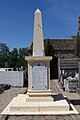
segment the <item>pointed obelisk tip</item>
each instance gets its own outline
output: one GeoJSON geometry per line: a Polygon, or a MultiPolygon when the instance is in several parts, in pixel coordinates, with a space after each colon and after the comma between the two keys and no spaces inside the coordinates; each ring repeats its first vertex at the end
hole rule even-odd
{"type": "Polygon", "coordinates": [[[34,12],[36,13],[40,13],[42,12],[38,9],[34,12]]]}

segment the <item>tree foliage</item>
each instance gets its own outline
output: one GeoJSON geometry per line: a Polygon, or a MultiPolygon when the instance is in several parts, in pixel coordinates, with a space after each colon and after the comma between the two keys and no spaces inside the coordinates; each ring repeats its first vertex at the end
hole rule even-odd
{"type": "Polygon", "coordinates": [[[8,46],[5,45],[7,44],[1,43],[0,44],[0,67],[5,67],[5,65],[8,61],[8,58],[9,50],[8,46]]]}
{"type": "Polygon", "coordinates": [[[52,56],[52,60],[50,62],[50,79],[53,79],[54,75],[53,72],[54,66],[55,68],[54,63],[55,57],[54,56],[55,52],[54,51],[53,45],[51,44],[49,39],[48,38],[45,50],[45,55],[48,56],[52,56]]]}
{"type": "Polygon", "coordinates": [[[50,56],[54,57],[54,53],[55,55],[53,46],[50,42],[48,38],[45,50],[45,54],[46,56],[50,56]]]}
{"type": "Polygon", "coordinates": [[[17,48],[13,48],[12,52],[11,50],[10,52],[9,49],[7,45],[3,43],[0,43],[0,67],[9,67],[16,68],[14,67],[20,68],[22,65],[25,69],[27,66],[27,61],[25,61],[25,56],[28,56],[28,48],[21,48],[18,50],[17,48]]]}
{"type": "Polygon", "coordinates": [[[18,50],[15,48],[13,48],[12,52],[9,52],[8,63],[9,63],[9,67],[16,67],[16,64],[18,60],[18,50]]]}
{"type": "Polygon", "coordinates": [[[18,52],[18,58],[17,65],[15,66],[19,67],[23,66],[24,68],[27,67],[27,61],[25,61],[25,56],[28,56],[29,51],[28,53],[28,48],[20,48],[18,52]]]}

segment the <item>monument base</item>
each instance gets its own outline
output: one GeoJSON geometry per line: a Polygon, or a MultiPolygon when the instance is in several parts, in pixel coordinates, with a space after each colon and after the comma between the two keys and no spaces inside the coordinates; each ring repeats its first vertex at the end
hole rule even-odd
{"type": "Polygon", "coordinates": [[[46,115],[50,114],[48,115],[53,114],[78,114],[78,113],[74,107],[73,105],[69,104],[68,103],[66,100],[66,99],[59,100],[55,101],[53,101],[53,98],[49,96],[50,97],[44,96],[46,97],[42,96],[44,97],[29,97],[28,95],[24,94],[19,94],[18,96],[13,98],[13,99],[3,111],[1,114],[14,115],[44,115],[48,114],[46,115]]]}
{"type": "Polygon", "coordinates": [[[52,91],[50,89],[48,90],[28,90],[27,95],[28,95],[32,97],[37,97],[50,96],[52,95],[52,91]]]}

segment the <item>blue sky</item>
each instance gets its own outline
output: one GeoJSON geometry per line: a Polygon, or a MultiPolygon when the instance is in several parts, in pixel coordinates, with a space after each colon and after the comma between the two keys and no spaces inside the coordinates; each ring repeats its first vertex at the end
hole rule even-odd
{"type": "Polygon", "coordinates": [[[78,18],[80,15],[80,0],[0,0],[0,42],[5,43],[6,43],[8,47],[9,47],[11,51],[13,48],[17,48],[28,47],[33,40],[33,32],[34,14],[35,10],[38,8],[41,10],[43,18],[43,26],[44,38],[69,38],[71,34],[72,35],[76,35],[77,34],[78,26],[78,18]]]}

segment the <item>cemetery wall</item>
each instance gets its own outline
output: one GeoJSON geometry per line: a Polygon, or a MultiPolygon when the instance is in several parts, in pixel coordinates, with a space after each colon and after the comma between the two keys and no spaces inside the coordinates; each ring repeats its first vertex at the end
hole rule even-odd
{"type": "Polygon", "coordinates": [[[8,84],[14,86],[23,86],[24,80],[24,72],[22,71],[0,71],[0,84],[8,84]]]}

